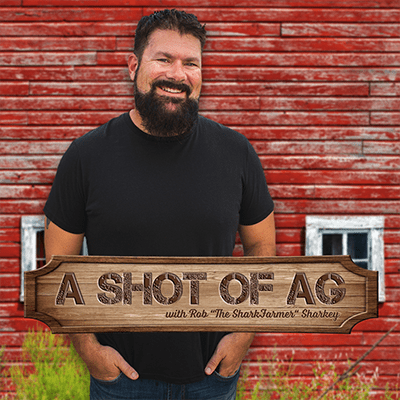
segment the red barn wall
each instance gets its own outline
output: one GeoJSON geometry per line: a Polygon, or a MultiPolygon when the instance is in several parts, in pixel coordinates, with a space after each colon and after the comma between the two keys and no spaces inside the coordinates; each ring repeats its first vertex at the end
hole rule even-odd
{"type": "MultiPolygon", "coordinates": [[[[385,215],[385,241],[386,300],[379,308],[380,319],[366,321],[356,326],[351,335],[275,334],[259,334],[247,356],[251,374],[258,374],[257,359],[268,360],[276,353],[279,359],[293,359],[298,376],[312,375],[312,362],[316,360],[343,365],[350,359],[355,360],[400,319],[400,4],[398,0],[208,0],[46,0],[1,0],[0,5],[0,226],[0,344],[7,345],[6,355],[10,363],[17,362],[21,357],[20,346],[27,330],[36,324],[31,320],[23,320],[23,306],[19,301],[20,269],[20,216],[41,214],[61,155],[73,139],[132,107],[132,88],[125,63],[133,45],[134,29],[141,16],[162,8],[180,8],[196,14],[207,26],[209,36],[204,55],[204,82],[200,113],[239,131],[249,138],[261,158],[276,207],[277,245],[278,255],[305,255],[305,215],[385,215]]],[[[400,385],[400,324],[395,330],[363,363],[363,372],[372,375],[378,367],[378,387],[400,385]]]]}

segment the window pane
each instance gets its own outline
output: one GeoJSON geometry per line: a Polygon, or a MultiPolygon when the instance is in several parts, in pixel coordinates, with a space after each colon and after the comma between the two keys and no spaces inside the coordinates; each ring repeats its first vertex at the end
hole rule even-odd
{"type": "Polygon", "coordinates": [[[323,255],[342,255],[342,234],[323,234],[323,255]]]}
{"type": "Polygon", "coordinates": [[[362,268],[367,269],[368,269],[368,262],[355,262],[355,264],[362,268]]]}
{"type": "Polygon", "coordinates": [[[348,252],[352,259],[368,259],[368,233],[348,233],[348,252]]]}
{"type": "Polygon", "coordinates": [[[44,238],[44,230],[39,230],[41,231],[37,231],[36,238],[36,258],[37,268],[43,267],[45,264],[45,259],[44,238]]]}

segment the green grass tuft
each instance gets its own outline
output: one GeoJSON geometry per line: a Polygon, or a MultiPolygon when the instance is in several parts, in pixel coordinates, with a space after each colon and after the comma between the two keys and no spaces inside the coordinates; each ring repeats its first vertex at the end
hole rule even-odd
{"type": "Polygon", "coordinates": [[[80,400],[87,400],[89,397],[89,374],[85,364],[78,355],[72,345],[68,343],[65,337],[61,335],[54,335],[48,331],[41,331],[37,332],[29,332],[26,337],[22,347],[24,356],[26,360],[32,363],[32,365],[15,366],[10,369],[11,377],[16,389],[16,399],[21,400],[69,400],[73,399],[80,400]]]}

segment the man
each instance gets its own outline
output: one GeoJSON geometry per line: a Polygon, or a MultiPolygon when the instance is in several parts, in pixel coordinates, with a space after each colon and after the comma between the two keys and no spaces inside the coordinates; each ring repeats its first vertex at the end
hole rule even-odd
{"type": "MultiPolygon", "coordinates": [[[[61,161],[45,210],[46,218],[46,256],[79,253],[85,234],[90,255],[139,256],[231,256],[235,244],[235,237],[238,229],[246,255],[271,256],[275,254],[275,238],[273,208],[259,159],[245,137],[223,126],[198,115],[198,104],[201,88],[202,52],[205,40],[205,30],[194,15],[174,10],[165,10],[142,18],[137,27],[134,52],[128,62],[130,76],[134,83],[135,108],[73,142],[61,161]]],[[[91,375],[91,399],[234,399],[240,364],[254,337],[252,333],[221,333],[209,332],[165,333],[112,333],[71,335],[74,346],[87,365],[91,375]]]]}

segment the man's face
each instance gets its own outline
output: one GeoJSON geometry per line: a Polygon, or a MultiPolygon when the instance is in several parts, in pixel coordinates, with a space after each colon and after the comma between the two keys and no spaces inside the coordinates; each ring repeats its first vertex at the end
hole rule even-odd
{"type": "Polygon", "coordinates": [[[130,73],[135,85],[135,96],[136,110],[139,114],[144,128],[151,134],[162,136],[167,136],[181,134],[183,130],[189,129],[197,117],[198,101],[200,95],[202,79],[201,74],[201,50],[200,41],[192,35],[180,35],[178,31],[168,30],[156,30],[150,36],[148,44],[143,53],[140,64],[135,56],[131,56],[129,62],[130,73]],[[182,127],[189,122],[190,126],[182,127]]]}

